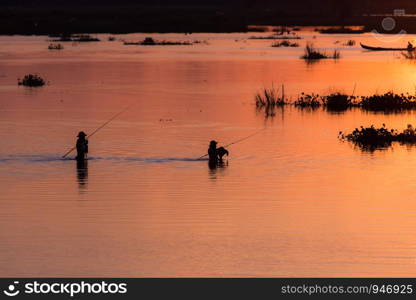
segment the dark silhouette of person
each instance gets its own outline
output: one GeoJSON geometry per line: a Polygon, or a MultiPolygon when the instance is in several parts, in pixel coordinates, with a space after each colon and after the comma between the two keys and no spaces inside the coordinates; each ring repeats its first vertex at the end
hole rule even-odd
{"type": "Polygon", "coordinates": [[[78,134],[77,138],[78,137],[76,144],[77,155],[76,158],[79,161],[83,161],[86,159],[88,152],[88,141],[86,138],[87,135],[82,131],[78,134]]]}
{"type": "Polygon", "coordinates": [[[215,140],[211,140],[209,145],[208,152],[209,162],[213,164],[217,164],[218,160],[217,146],[217,142],[215,140]]]}
{"type": "Polygon", "coordinates": [[[223,162],[223,156],[226,155],[227,155],[228,157],[229,153],[224,147],[217,148],[217,144],[219,144],[214,140],[213,139],[210,143],[208,150],[209,163],[209,167],[212,168],[217,166],[218,164],[223,162]]]}

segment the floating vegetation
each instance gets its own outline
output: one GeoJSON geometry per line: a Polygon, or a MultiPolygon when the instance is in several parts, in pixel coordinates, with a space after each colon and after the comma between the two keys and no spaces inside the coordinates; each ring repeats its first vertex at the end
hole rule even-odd
{"type": "Polygon", "coordinates": [[[286,40],[278,42],[275,42],[270,46],[275,47],[299,47],[299,44],[295,42],[291,42],[286,40]]]}
{"type": "Polygon", "coordinates": [[[308,42],[306,45],[304,55],[300,58],[307,60],[311,60],[330,59],[339,59],[340,57],[340,53],[338,50],[334,50],[333,54],[329,55],[324,52],[319,51],[319,50],[314,47],[313,43],[308,42]]]}
{"type": "Polygon", "coordinates": [[[327,95],[321,95],[313,93],[309,94],[302,92],[295,101],[289,100],[285,97],[284,86],[280,90],[272,85],[272,88],[264,88],[255,95],[255,103],[257,108],[262,109],[266,108],[266,113],[271,108],[288,105],[292,105],[299,108],[315,109],[321,107],[329,111],[336,112],[341,112],[353,108],[361,109],[374,112],[395,113],[405,110],[409,110],[416,109],[416,95],[412,95],[408,93],[395,94],[392,90],[383,94],[376,94],[368,96],[355,96],[353,91],[352,95],[341,92],[333,92],[327,95]]]}
{"type": "Polygon", "coordinates": [[[356,44],[355,40],[349,40],[342,45],[346,46],[355,46],[356,44]]]}
{"type": "Polygon", "coordinates": [[[40,87],[46,84],[45,80],[43,78],[36,74],[28,74],[23,77],[23,79],[18,79],[18,85],[21,85],[31,87],[40,87]]]}
{"type": "Polygon", "coordinates": [[[48,49],[51,50],[60,50],[64,49],[63,45],[61,44],[51,44],[53,43],[49,44],[48,49]]]}
{"type": "Polygon", "coordinates": [[[355,107],[370,111],[375,111],[392,112],[411,109],[416,109],[416,96],[408,94],[396,94],[391,91],[381,95],[377,94],[369,96],[360,96],[348,95],[338,92],[324,96],[320,96],[317,94],[308,94],[302,93],[293,104],[299,107],[311,107],[313,108],[323,106],[329,110],[340,111],[355,107]]]}
{"type": "Polygon", "coordinates": [[[144,40],[137,42],[124,42],[124,45],[140,45],[149,46],[160,45],[164,46],[177,45],[191,45],[194,43],[187,41],[167,41],[163,40],[161,41],[157,41],[150,37],[146,37],[144,40]]]}
{"type": "Polygon", "coordinates": [[[53,34],[49,35],[50,38],[54,38],[50,41],[55,42],[68,42],[72,41],[72,35],[67,33],[63,33],[61,34],[53,34]]]}
{"type": "Polygon", "coordinates": [[[203,44],[207,45],[210,43],[208,41],[204,40],[195,40],[191,43],[196,44],[203,44]]]}
{"type": "Polygon", "coordinates": [[[398,142],[402,144],[416,144],[416,131],[414,127],[410,124],[408,124],[406,129],[405,129],[400,132],[394,129],[387,129],[384,123],[381,128],[377,128],[372,125],[366,128],[362,126],[360,128],[356,128],[353,132],[349,134],[345,134],[341,131],[339,134],[339,138],[342,140],[350,141],[364,150],[375,151],[373,150],[385,148],[391,146],[392,142],[398,142]]]}
{"type": "Polygon", "coordinates": [[[342,27],[334,27],[317,29],[314,31],[318,31],[319,33],[326,34],[361,34],[366,32],[366,30],[362,28],[355,29],[353,28],[341,26],[342,27]]]}
{"type": "Polygon", "coordinates": [[[309,108],[317,108],[322,106],[331,111],[343,111],[356,105],[355,98],[357,97],[344,94],[340,92],[336,92],[325,96],[321,96],[318,94],[308,94],[302,93],[298,98],[293,104],[298,107],[304,108],[308,107],[309,108]]]}
{"type": "Polygon", "coordinates": [[[384,94],[378,95],[378,94],[370,96],[365,96],[361,97],[359,104],[363,109],[374,111],[398,111],[406,109],[416,109],[416,96],[408,94],[396,94],[391,91],[384,94]]]}
{"type": "Polygon", "coordinates": [[[258,40],[298,40],[302,39],[300,36],[294,35],[278,36],[280,35],[273,35],[269,36],[252,36],[247,39],[258,40]]]}
{"type": "Polygon", "coordinates": [[[99,42],[100,40],[100,39],[93,37],[87,34],[79,34],[81,35],[77,35],[73,36],[72,41],[77,42],[99,42]]]}
{"type": "Polygon", "coordinates": [[[354,106],[354,101],[356,97],[355,96],[351,96],[338,92],[325,96],[321,98],[324,106],[329,110],[336,111],[343,111],[354,106]]]}
{"type": "Polygon", "coordinates": [[[317,94],[311,93],[313,94],[306,94],[302,92],[300,96],[298,98],[293,104],[298,107],[304,108],[308,107],[309,108],[317,108],[324,104],[323,103],[321,100],[321,97],[317,94]]]}
{"type": "Polygon", "coordinates": [[[76,35],[70,34],[62,34],[60,35],[50,36],[56,38],[51,40],[53,41],[51,42],[98,42],[101,40],[90,35],[88,34],[74,34],[76,35]]]}

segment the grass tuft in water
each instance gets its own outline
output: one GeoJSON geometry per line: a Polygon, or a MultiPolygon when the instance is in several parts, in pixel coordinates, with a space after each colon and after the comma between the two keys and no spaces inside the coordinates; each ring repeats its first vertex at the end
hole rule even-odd
{"type": "Polygon", "coordinates": [[[289,103],[285,101],[284,88],[283,84],[282,87],[281,95],[279,98],[280,90],[272,85],[272,88],[264,88],[259,92],[255,96],[255,102],[257,110],[264,110],[266,117],[273,117],[275,114],[275,109],[278,107],[283,107],[289,103]]]}
{"type": "Polygon", "coordinates": [[[272,45],[272,47],[299,47],[299,44],[295,42],[293,42],[293,43],[287,40],[285,40],[278,42],[274,42],[272,45]]]}
{"type": "Polygon", "coordinates": [[[279,89],[273,86],[270,88],[264,88],[259,92],[255,95],[255,102],[257,107],[272,106],[282,106],[288,103],[285,102],[284,96],[280,97],[278,96],[279,92],[279,89]]]}
{"type": "Polygon", "coordinates": [[[63,45],[61,44],[55,44],[51,43],[50,45],[49,43],[48,49],[51,50],[60,50],[64,49],[63,45]]]}
{"type": "Polygon", "coordinates": [[[315,93],[310,94],[306,94],[302,92],[300,96],[298,98],[294,103],[295,106],[302,108],[317,108],[323,105],[323,104],[319,95],[320,94],[313,94],[315,93]]]}
{"type": "Polygon", "coordinates": [[[333,54],[329,55],[324,52],[322,52],[315,48],[313,44],[308,42],[305,47],[304,54],[301,58],[307,60],[311,60],[328,59],[332,58],[333,59],[339,59],[340,57],[340,53],[338,50],[334,50],[333,54]]]}
{"type": "Polygon", "coordinates": [[[352,101],[356,98],[353,96],[351,96],[338,92],[322,97],[322,101],[324,106],[329,110],[337,111],[341,111],[345,110],[354,106],[354,102],[352,101]]]}
{"type": "Polygon", "coordinates": [[[346,46],[355,46],[356,43],[355,40],[349,40],[342,45],[346,46]]]}

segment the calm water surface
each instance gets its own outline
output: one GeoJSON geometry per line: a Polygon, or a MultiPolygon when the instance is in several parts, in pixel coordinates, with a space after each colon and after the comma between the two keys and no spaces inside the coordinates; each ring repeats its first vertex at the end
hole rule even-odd
{"type": "MultiPolygon", "coordinates": [[[[358,42],[381,45],[379,41],[370,35],[346,35],[324,36],[302,31],[301,48],[270,48],[271,41],[247,40],[248,36],[268,34],[234,34],[152,35],[159,39],[207,40],[208,44],[190,46],[154,47],[124,46],[120,41],[110,42],[102,35],[103,43],[66,44],[63,51],[48,51],[46,37],[0,37],[0,276],[199,276],[320,276],[416,276],[416,149],[396,144],[384,151],[365,152],[337,139],[338,131],[352,131],[356,126],[386,123],[388,127],[403,128],[409,123],[416,124],[416,114],[412,112],[386,115],[352,110],[338,115],[321,110],[302,111],[293,107],[278,110],[274,118],[266,120],[261,112],[256,112],[253,102],[254,93],[265,86],[285,84],[285,93],[293,99],[302,91],[323,94],[338,90],[350,93],[365,95],[390,90],[414,93],[416,79],[416,64],[405,61],[396,53],[371,53],[360,50],[358,42]],[[129,104],[129,109],[90,140],[90,159],[87,166],[80,167],[72,160],[63,160],[59,157],[74,144],[77,131],[91,132],[129,104]],[[209,169],[207,161],[196,159],[204,154],[211,139],[227,144],[259,131],[256,136],[230,147],[230,157],[222,168],[209,169]],[[299,58],[307,40],[331,52],[336,46],[341,52],[341,60],[307,64],[299,58]],[[35,71],[51,82],[41,89],[17,87],[17,78],[35,71]],[[341,46],[347,39],[356,39],[355,47],[341,46]]],[[[116,37],[128,40],[138,40],[146,35],[136,34],[116,37]]],[[[403,45],[414,35],[392,44],[403,45]]]]}

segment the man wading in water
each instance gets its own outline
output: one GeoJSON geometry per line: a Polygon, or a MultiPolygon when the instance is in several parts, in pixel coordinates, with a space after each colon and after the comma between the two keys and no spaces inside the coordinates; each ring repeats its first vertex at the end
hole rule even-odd
{"type": "Polygon", "coordinates": [[[83,161],[86,159],[88,151],[88,141],[86,138],[86,134],[82,131],[78,134],[77,138],[78,137],[76,144],[77,155],[76,158],[79,161],[83,161]]]}
{"type": "Polygon", "coordinates": [[[223,161],[223,156],[226,155],[228,156],[229,152],[223,147],[217,148],[217,142],[214,140],[213,139],[210,143],[208,151],[209,161],[210,166],[212,165],[216,166],[218,162],[222,163],[223,161]]]}

